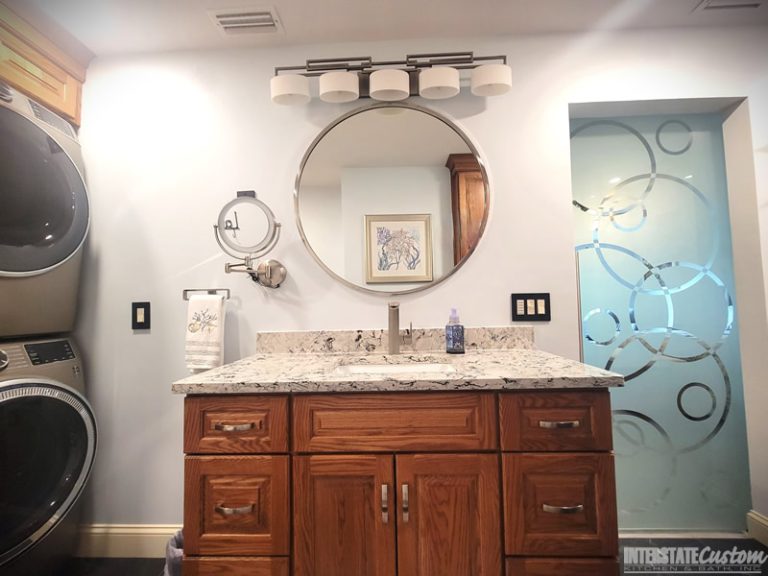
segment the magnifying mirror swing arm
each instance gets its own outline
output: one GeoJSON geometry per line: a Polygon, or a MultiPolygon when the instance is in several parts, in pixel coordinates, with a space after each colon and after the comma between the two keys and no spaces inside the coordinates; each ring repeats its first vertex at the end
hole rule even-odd
{"type": "Polygon", "coordinates": [[[262,286],[273,288],[278,288],[286,277],[287,272],[284,266],[278,261],[270,259],[258,263],[260,258],[270,252],[278,244],[282,225],[274,219],[272,211],[262,202],[257,199],[253,191],[237,192],[237,199],[225,205],[220,214],[219,221],[223,221],[223,216],[228,209],[240,201],[250,201],[258,205],[264,212],[270,224],[265,240],[256,245],[256,250],[248,252],[244,256],[227,247],[222,240],[219,224],[213,224],[215,240],[224,253],[243,262],[237,263],[225,263],[225,273],[240,272],[249,274],[252,280],[262,286]]]}

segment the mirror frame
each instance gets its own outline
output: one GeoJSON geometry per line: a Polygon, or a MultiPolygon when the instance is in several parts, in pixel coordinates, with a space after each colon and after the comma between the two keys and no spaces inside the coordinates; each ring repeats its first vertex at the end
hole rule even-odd
{"type": "Polygon", "coordinates": [[[431,288],[441,283],[458,271],[473,254],[484,235],[490,211],[490,186],[485,164],[476,147],[463,130],[458,127],[452,120],[433,110],[407,102],[400,101],[375,103],[351,110],[333,121],[316,136],[303,155],[295,181],[294,188],[294,212],[297,226],[302,242],[313,258],[328,275],[349,287],[364,293],[390,297],[418,292],[431,288]],[[339,275],[328,267],[317,254],[311,246],[303,228],[299,208],[300,183],[307,163],[312,153],[325,136],[338,125],[347,119],[358,114],[368,111],[383,108],[405,108],[427,114],[444,123],[450,128],[462,139],[476,159],[479,165],[484,184],[484,191],[485,209],[479,231],[478,241],[450,271],[439,278],[414,288],[394,292],[377,290],[356,284],[339,275]]]}

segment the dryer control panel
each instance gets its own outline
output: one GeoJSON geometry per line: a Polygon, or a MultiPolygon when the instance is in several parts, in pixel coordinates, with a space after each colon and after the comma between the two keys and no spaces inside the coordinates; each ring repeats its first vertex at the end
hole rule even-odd
{"type": "Polygon", "coordinates": [[[51,341],[34,343],[24,345],[25,350],[33,366],[37,366],[43,364],[75,359],[75,355],[68,340],[51,341]]]}

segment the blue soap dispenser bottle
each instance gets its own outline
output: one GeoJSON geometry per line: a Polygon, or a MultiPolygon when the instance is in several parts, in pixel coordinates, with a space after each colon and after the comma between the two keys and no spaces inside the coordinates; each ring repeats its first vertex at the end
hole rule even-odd
{"type": "Polygon", "coordinates": [[[460,322],[456,308],[451,308],[448,324],[447,323],[445,330],[446,334],[446,352],[452,354],[462,354],[465,352],[464,341],[464,327],[460,322]]]}

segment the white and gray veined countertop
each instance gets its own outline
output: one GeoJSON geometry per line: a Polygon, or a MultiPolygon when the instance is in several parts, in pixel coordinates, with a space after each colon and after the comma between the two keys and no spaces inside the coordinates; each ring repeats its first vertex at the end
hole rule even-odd
{"type": "Polygon", "coordinates": [[[622,386],[623,376],[548,353],[533,349],[533,330],[526,327],[504,327],[500,328],[468,328],[466,336],[466,353],[458,355],[439,351],[442,330],[414,330],[414,344],[397,355],[382,353],[387,341],[385,331],[362,331],[261,333],[256,346],[261,352],[242,360],[179,380],[172,385],[173,392],[183,394],[290,393],[412,391],[451,391],[521,389],[597,388],[622,386]]]}

